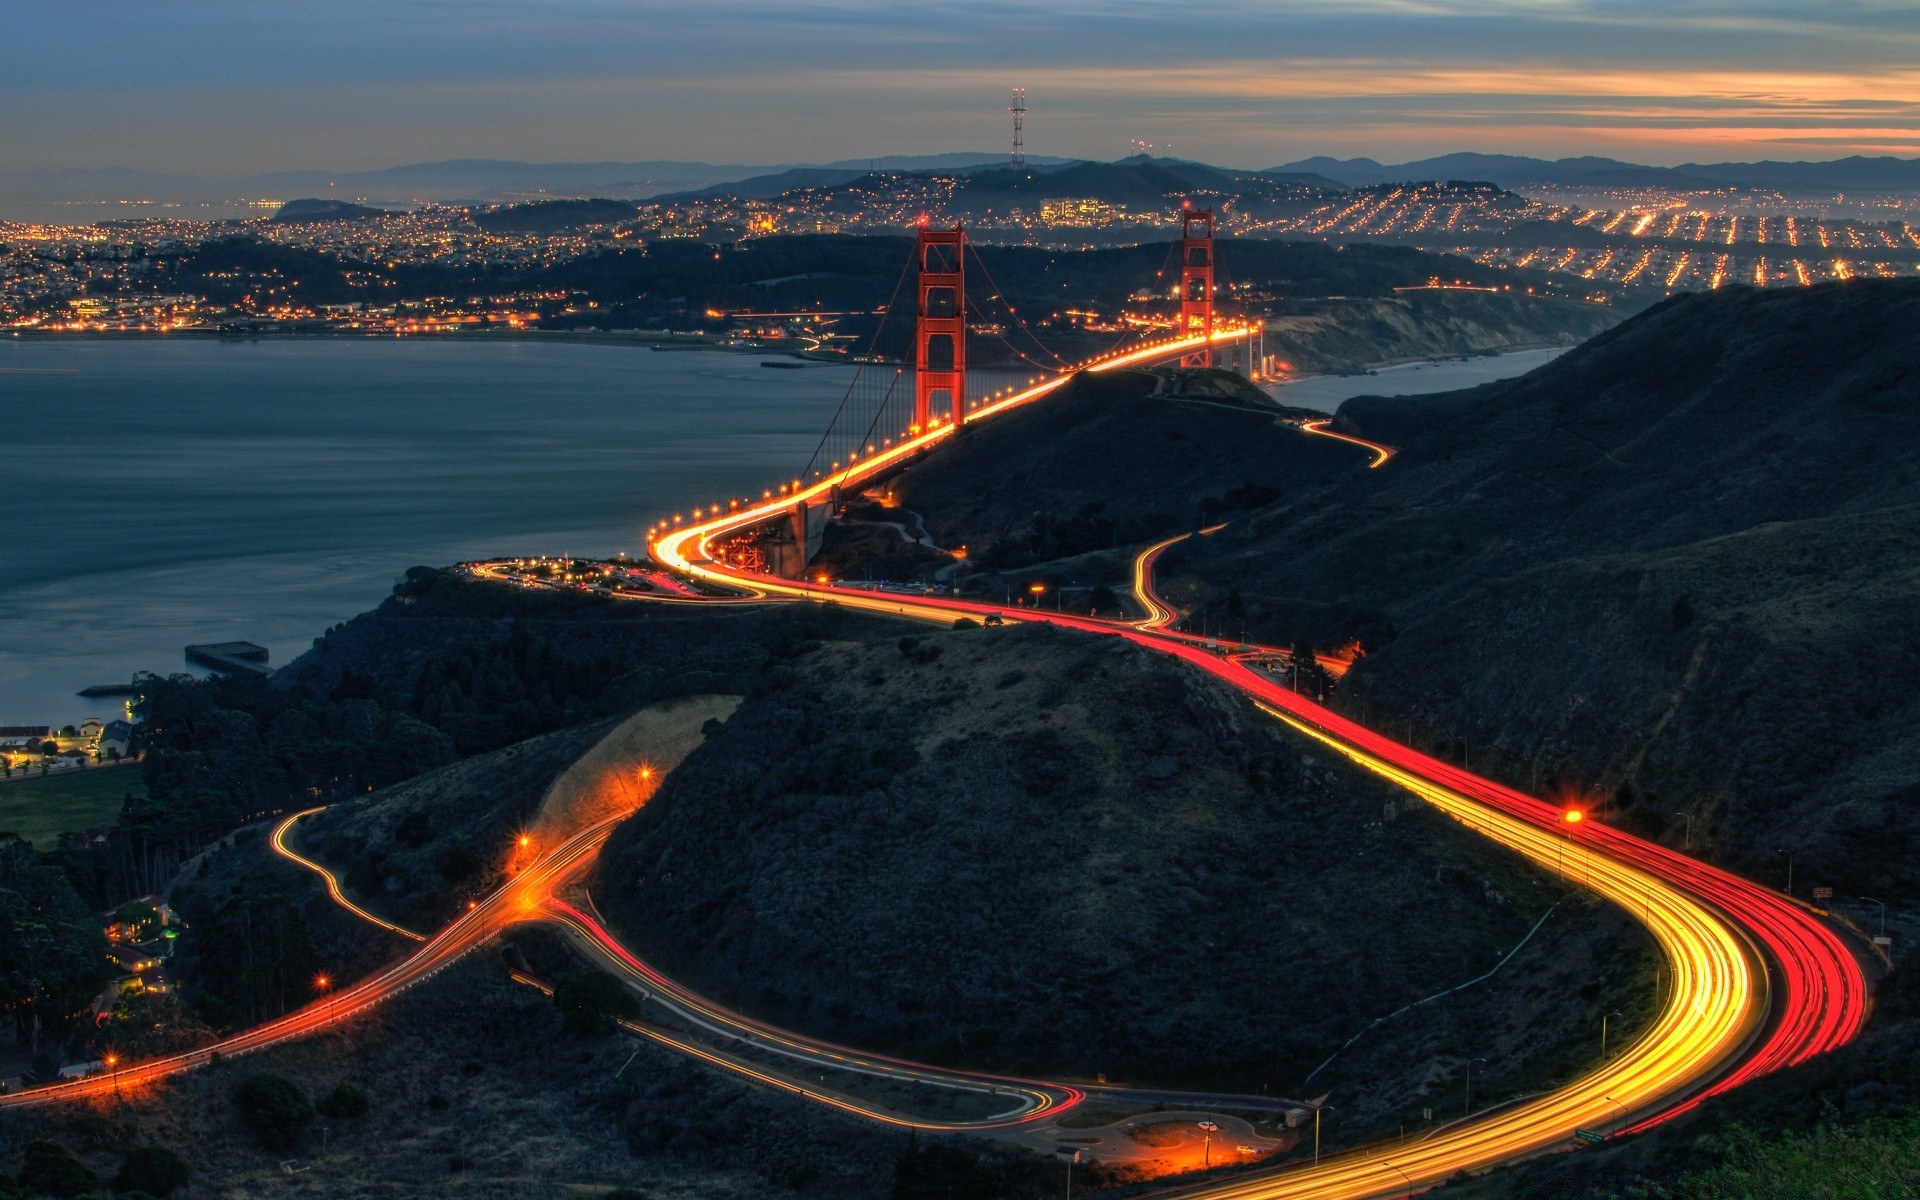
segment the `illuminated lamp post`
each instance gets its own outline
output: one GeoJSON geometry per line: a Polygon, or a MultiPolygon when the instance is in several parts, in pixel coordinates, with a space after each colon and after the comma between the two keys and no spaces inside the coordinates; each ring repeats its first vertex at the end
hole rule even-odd
{"type": "Polygon", "coordinates": [[[114,1052],[110,1052],[105,1055],[105,1063],[113,1073],[113,1088],[116,1098],[120,1098],[120,1091],[118,1079],[119,1075],[118,1069],[120,1060],[119,1055],[114,1052]]]}
{"type": "Polygon", "coordinates": [[[1386,1160],[1381,1160],[1382,1164],[1401,1175],[1407,1184],[1406,1196],[1410,1200],[1413,1195],[1414,1184],[1410,1174],[1386,1160]]]}
{"type": "Polygon", "coordinates": [[[314,985],[317,991],[328,998],[329,1006],[329,1025],[337,1023],[337,994],[331,990],[332,981],[327,973],[319,973],[314,980],[314,985]]]}
{"type": "Polygon", "coordinates": [[[1029,585],[1028,591],[1033,595],[1033,606],[1037,611],[1041,606],[1042,599],[1047,589],[1047,584],[1037,581],[1029,585]]]}
{"type": "Polygon", "coordinates": [[[1562,822],[1564,841],[1558,849],[1556,857],[1556,871],[1564,875],[1564,850],[1571,841],[1573,829],[1583,821],[1585,814],[1581,809],[1570,807],[1562,812],[1562,822]]]}
{"type": "Polygon", "coordinates": [[[1210,1145],[1212,1133],[1217,1132],[1220,1127],[1213,1121],[1201,1121],[1198,1126],[1203,1133],[1203,1169],[1210,1168],[1210,1145]]]}

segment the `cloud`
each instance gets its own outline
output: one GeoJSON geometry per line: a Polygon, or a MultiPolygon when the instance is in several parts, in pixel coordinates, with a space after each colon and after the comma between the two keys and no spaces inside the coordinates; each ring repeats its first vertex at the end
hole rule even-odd
{"type": "Polygon", "coordinates": [[[1462,148],[1638,155],[1670,162],[1730,148],[1884,152],[1920,131],[1920,5],[1866,0],[1282,0],[1051,0],[923,0],[910,4],[865,0],[712,0],[700,6],[654,0],[174,0],[69,0],[9,14],[9,70],[0,77],[0,160],[19,165],[363,166],[462,155],[532,158],[701,158],[730,161],[787,161],[999,145],[1008,86],[1029,88],[1031,152],[1114,157],[1137,135],[1193,156],[1254,166],[1313,151],[1405,156],[1462,148]]]}

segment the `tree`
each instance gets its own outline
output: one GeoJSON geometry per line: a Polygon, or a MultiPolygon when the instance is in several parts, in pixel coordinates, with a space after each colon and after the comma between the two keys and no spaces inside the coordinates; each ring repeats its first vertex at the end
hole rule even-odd
{"type": "Polygon", "coordinates": [[[236,1092],[236,1103],[243,1119],[264,1147],[273,1152],[290,1152],[304,1145],[308,1130],[317,1115],[307,1093],[291,1080],[273,1074],[259,1074],[245,1080],[236,1092]]]}
{"type": "Polygon", "coordinates": [[[106,978],[106,944],[96,919],[63,873],[45,866],[30,844],[12,834],[0,835],[0,1007],[11,1012],[19,1045],[37,1051],[43,1037],[63,1035],[106,978]]]}
{"type": "Polygon", "coordinates": [[[113,1182],[113,1191],[123,1194],[132,1191],[144,1192],[155,1197],[164,1197],[187,1187],[190,1181],[189,1167],[175,1152],[163,1146],[134,1147],[127,1151],[113,1182]]]}
{"type": "Polygon", "coordinates": [[[603,971],[586,970],[572,973],[561,980],[554,993],[554,1002],[563,1015],[567,1031],[580,1036],[611,1031],[615,1018],[636,1016],[640,1009],[638,1002],[617,978],[603,971]]]}
{"type": "Polygon", "coordinates": [[[100,1186],[96,1172],[64,1145],[56,1141],[42,1138],[31,1141],[25,1146],[20,1183],[35,1194],[52,1196],[64,1200],[96,1190],[100,1186]]]}
{"type": "Polygon", "coordinates": [[[319,1110],[323,1115],[338,1119],[356,1119],[364,1116],[369,1108],[369,1099],[365,1091],[352,1083],[341,1082],[320,1102],[319,1110]]]}
{"type": "Polygon", "coordinates": [[[193,1001],[215,1022],[253,1023],[282,1014],[308,999],[318,962],[305,921],[277,885],[259,877],[244,879],[209,920],[198,922],[195,974],[204,989],[193,1001]]]}
{"type": "Polygon", "coordinates": [[[204,1045],[214,1038],[214,1031],[173,992],[158,993],[141,991],[126,996],[114,1005],[102,1037],[103,1046],[115,1050],[124,1060],[131,1061],[160,1057],[204,1045]]]}

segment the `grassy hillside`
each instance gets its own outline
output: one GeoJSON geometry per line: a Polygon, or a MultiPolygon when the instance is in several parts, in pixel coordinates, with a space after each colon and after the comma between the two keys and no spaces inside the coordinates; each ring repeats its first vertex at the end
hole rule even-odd
{"type": "MultiPolygon", "coordinates": [[[[1584,797],[1609,819],[1777,886],[1833,887],[1840,915],[1877,927],[1877,900],[1890,904],[1896,956],[1908,944],[1920,891],[1920,581],[1920,281],[1865,281],[1793,291],[1725,290],[1669,300],[1523,378],[1447,395],[1349,400],[1337,424],[1400,450],[1381,470],[1332,472],[1326,487],[1286,489],[1212,538],[1178,547],[1162,560],[1162,591],[1182,607],[1273,642],[1363,640],[1370,652],[1344,680],[1336,702],[1375,725],[1525,789],[1584,797]]],[[[1668,1133],[1551,1164],[1468,1188],[1465,1194],[1613,1196],[1634,1171],[1663,1188],[1719,1162],[1696,1139],[1736,1118],[1769,1137],[1836,1111],[1845,1120],[1920,1100],[1920,1015],[1885,999],[1903,993],[1896,969],[1866,1037],[1838,1054],[1738,1092],[1668,1133]]],[[[1032,440],[1065,450],[1055,461],[1036,450],[1022,469],[1088,478],[1144,469],[1134,456],[1164,428],[1131,414],[1084,438],[1095,417],[1085,413],[1032,440]]],[[[1237,461],[1242,445],[1217,439],[1148,473],[1138,487],[1196,486],[1208,460],[1237,461]]],[[[955,490],[951,518],[928,500],[926,521],[963,540],[976,519],[955,490]]],[[[1039,412],[1004,419],[1009,444],[1045,427],[1039,412]]]]}
{"type": "Polygon", "coordinates": [[[1389,297],[1348,300],[1313,306],[1310,311],[1283,315],[1270,322],[1265,340],[1266,352],[1280,358],[1293,372],[1315,374],[1353,372],[1392,362],[1461,355],[1480,355],[1538,346],[1573,344],[1601,333],[1619,321],[1618,312],[1590,303],[1504,292],[1435,290],[1403,292],[1389,297]]]}
{"type": "Polygon", "coordinates": [[[1799,881],[1859,894],[1919,894],[1920,668],[1920,542],[1920,284],[1887,282],[1769,293],[1742,290],[1675,299],[1519,380],[1437,397],[1355,400],[1341,410],[1344,425],[1402,448],[1394,462],[1305,503],[1278,503],[1191,553],[1192,599],[1217,603],[1236,588],[1256,631],[1331,642],[1359,632],[1375,653],[1352,673],[1344,699],[1355,711],[1411,725],[1422,741],[1472,744],[1476,762],[1524,785],[1552,781],[1604,796],[1627,795],[1693,832],[1693,843],[1770,882],[1785,883],[1784,847],[1796,851],[1799,881]]]}
{"type": "MultiPolygon", "coordinates": [[[[1237,696],[1126,644],[1034,627],[945,632],[876,644],[827,644],[761,688],[608,843],[593,887],[596,900],[637,950],[709,995],[762,1017],[853,1044],[990,1070],[1300,1094],[1306,1073],[1368,1021],[1486,970],[1562,896],[1562,889],[1390,789],[1288,739],[1237,696]]],[[[1590,1054],[1604,1007],[1640,1003],[1653,977],[1625,923],[1573,901],[1497,982],[1370,1035],[1313,1086],[1333,1091],[1356,1132],[1458,1102],[1460,1064],[1476,1055],[1494,1061],[1484,1096],[1540,1083],[1590,1054]]]]}
{"type": "Polygon", "coordinates": [[[980,424],[943,451],[901,473],[893,489],[904,507],[924,515],[928,529],[941,546],[966,545],[975,562],[1010,568],[1157,538],[1281,496],[1314,497],[1335,480],[1364,470],[1364,462],[1333,441],[1303,437],[1279,423],[1281,410],[1268,396],[1223,372],[1188,374],[1164,369],[1083,376],[1044,402],[1012,416],[980,424]]]}

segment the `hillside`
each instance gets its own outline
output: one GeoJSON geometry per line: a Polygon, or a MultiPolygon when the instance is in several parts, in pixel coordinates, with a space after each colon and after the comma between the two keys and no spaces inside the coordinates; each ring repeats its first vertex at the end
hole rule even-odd
{"type": "Polygon", "coordinates": [[[1295,374],[1353,373],[1388,363],[1467,355],[1481,355],[1584,341],[1612,327],[1620,318],[1616,311],[1586,302],[1497,292],[1434,289],[1406,291],[1388,297],[1336,301],[1302,306],[1268,322],[1265,351],[1281,360],[1295,374]]]}
{"type": "MultiPolygon", "coordinates": [[[[1301,1094],[1307,1072],[1371,1019],[1486,970],[1562,896],[1560,887],[1379,782],[1286,736],[1238,695],[1127,644],[1037,626],[935,633],[875,643],[828,643],[769,679],[608,842],[593,885],[594,898],[636,951],[713,998],[776,1022],[868,1048],[996,1071],[1301,1094]]],[[[1454,1101],[1458,1065],[1476,1054],[1495,1060],[1487,1086],[1506,1093],[1534,1086],[1577,1062],[1601,1011],[1648,1001],[1642,944],[1621,919],[1574,899],[1495,981],[1369,1035],[1313,1085],[1334,1092],[1352,1136],[1454,1101]]]]}
{"type": "MultiPolygon", "coordinates": [[[[1522,378],[1446,395],[1349,400],[1336,424],[1399,449],[1383,469],[1338,473],[1321,489],[1286,489],[1212,538],[1176,547],[1161,560],[1160,590],[1199,622],[1229,619],[1260,640],[1334,645],[1359,636],[1369,651],[1343,681],[1334,703],[1399,737],[1537,794],[1582,796],[1600,816],[1809,899],[1813,887],[1832,887],[1837,918],[1878,933],[1885,901],[1896,966],[1865,1036],[1841,1052],[1745,1088],[1658,1135],[1453,1188],[1448,1195],[1612,1197],[1637,1178],[1655,1190],[1722,1169],[1716,1138],[1734,1120],[1769,1137],[1920,1103],[1920,1022],[1904,957],[1920,892],[1920,559],[1920,281],[1862,281],[1783,293],[1732,289],[1671,299],[1522,378]]],[[[1021,470],[1119,477],[1145,492],[1204,476],[1201,464],[1242,454],[1240,443],[1218,439],[1145,467],[1134,456],[1163,430],[1137,413],[1045,417],[1037,410],[1004,418],[1006,440],[1058,447],[1057,459],[1036,451],[1021,470]]],[[[960,539],[992,529],[987,501],[970,511],[955,491],[949,518],[922,496],[927,523],[960,539]]],[[[1789,1157],[1806,1143],[1778,1142],[1766,1153],[1789,1157]]]]}
{"type": "Polygon", "coordinates": [[[1330,641],[1362,633],[1375,654],[1353,672],[1344,699],[1355,711],[1412,722],[1423,739],[1471,742],[1477,762],[1525,785],[1543,778],[1689,815],[1695,843],[1747,871],[1784,883],[1784,847],[1795,848],[1801,880],[1857,893],[1920,892],[1920,815],[1911,804],[1920,775],[1920,631],[1908,617],[1920,600],[1920,454],[1920,284],[1883,282],[1775,293],[1740,291],[1676,298],[1521,379],[1445,396],[1349,401],[1338,424],[1402,449],[1390,465],[1305,504],[1281,501],[1187,559],[1195,599],[1237,588],[1254,630],[1330,641]]]}
{"type": "Polygon", "coordinates": [[[474,225],[491,233],[553,233],[569,229],[610,224],[632,219],[637,211],[634,203],[608,199],[555,199],[474,211],[470,218],[474,225]]]}
{"type": "Polygon", "coordinates": [[[923,514],[938,545],[966,545],[975,563],[1008,568],[1151,540],[1281,496],[1312,496],[1336,479],[1365,468],[1346,448],[1326,439],[1303,438],[1279,422],[1283,412],[1270,397],[1223,371],[1194,376],[1168,369],[1082,376],[1048,400],[1010,418],[980,423],[946,450],[902,472],[891,485],[903,508],[923,514]]]}
{"type": "Polygon", "coordinates": [[[334,199],[310,199],[295,199],[282,204],[268,220],[278,224],[293,224],[340,220],[360,220],[388,216],[386,210],[334,199]]]}

